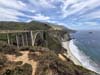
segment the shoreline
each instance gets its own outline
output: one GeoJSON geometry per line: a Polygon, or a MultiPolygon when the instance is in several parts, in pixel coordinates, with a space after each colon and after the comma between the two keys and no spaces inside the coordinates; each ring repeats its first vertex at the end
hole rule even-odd
{"type": "Polygon", "coordinates": [[[67,42],[62,42],[62,47],[64,47],[67,51],[67,53],[64,53],[64,55],[74,62],[75,66],[76,65],[82,66],[87,69],[92,71],[98,74],[100,74],[98,70],[98,72],[94,70],[92,70],[83,66],[83,65],[77,58],[77,57],[74,56],[69,47],[69,45],[70,41],[65,41],[67,42]]]}
{"type": "Polygon", "coordinates": [[[62,42],[62,46],[67,50],[67,54],[65,53],[64,55],[68,57],[68,58],[74,62],[74,64],[82,66],[81,62],[73,55],[69,47],[69,45],[70,41],[65,41],[67,42],[62,42]]]}

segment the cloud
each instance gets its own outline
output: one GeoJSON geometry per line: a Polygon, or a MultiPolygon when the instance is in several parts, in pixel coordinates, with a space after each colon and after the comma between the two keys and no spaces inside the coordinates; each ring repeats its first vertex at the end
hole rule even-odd
{"type": "Polygon", "coordinates": [[[80,18],[83,18],[85,20],[92,20],[97,18],[100,19],[100,11],[93,11],[95,12],[88,13],[81,16],[80,18]]]}
{"type": "Polygon", "coordinates": [[[6,0],[0,0],[0,7],[4,7],[16,10],[24,11],[29,12],[34,12],[32,11],[36,12],[35,11],[32,7],[32,5],[30,8],[29,4],[25,3],[20,0],[8,0],[10,1],[6,0]]]}
{"type": "Polygon", "coordinates": [[[0,8],[0,21],[5,21],[3,20],[8,21],[6,20],[18,21],[18,19],[17,15],[23,15],[23,14],[15,10],[4,8],[0,8]],[[13,13],[12,14],[12,12],[13,12],[13,13]]]}
{"type": "Polygon", "coordinates": [[[100,4],[99,0],[81,0],[83,1],[79,0],[65,0],[64,2],[63,0],[62,13],[62,14],[64,18],[71,15],[79,13],[78,14],[86,13],[85,12],[96,7],[100,6],[100,4]]]}
{"type": "Polygon", "coordinates": [[[55,8],[55,5],[53,4],[54,0],[29,0],[31,4],[32,3],[34,6],[38,7],[47,8],[55,8]]]}
{"type": "Polygon", "coordinates": [[[19,9],[23,9],[24,7],[20,1],[14,0],[8,0],[10,1],[6,0],[0,0],[0,4],[1,6],[5,6],[11,8],[19,9]]]}
{"type": "Polygon", "coordinates": [[[0,20],[2,21],[3,20],[7,20],[12,19],[12,21],[15,21],[16,20],[17,22],[19,17],[17,16],[23,16],[29,18],[31,18],[31,16],[25,14],[17,10],[7,8],[1,7],[0,8],[0,20]]]}
{"type": "Polygon", "coordinates": [[[50,17],[42,15],[43,14],[37,14],[31,18],[33,18],[33,19],[42,21],[46,21],[50,19],[50,17]]]}
{"type": "Polygon", "coordinates": [[[21,1],[18,1],[21,6],[26,7],[26,4],[21,1]]]}
{"type": "Polygon", "coordinates": [[[96,22],[91,22],[87,21],[89,22],[84,22],[85,25],[94,26],[98,26],[100,24],[96,22]]]}
{"type": "Polygon", "coordinates": [[[100,4],[99,0],[8,0],[10,1],[6,0],[0,0],[0,21],[23,21],[28,22],[32,20],[35,20],[48,22],[60,24],[62,24],[66,26],[69,26],[71,29],[71,27],[75,27],[75,28],[84,26],[84,27],[88,25],[92,26],[99,25],[100,23],[100,21],[98,21],[100,18],[100,4]],[[94,20],[93,22],[91,21],[94,20]]]}
{"type": "Polygon", "coordinates": [[[8,0],[10,1],[6,0],[0,0],[0,21],[19,21],[20,19],[20,17],[32,18],[32,16],[27,14],[27,13],[31,12],[31,13],[35,13],[35,10],[33,9],[27,9],[29,8],[26,4],[26,3],[21,2],[23,1],[15,0],[8,0]],[[24,12],[22,12],[23,10],[24,12]],[[25,11],[26,13],[24,13],[25,11]]]}
{"type": "Polygon", "coordinates": [[[0,21],[18,21],[18,18],[14,16],[6,14],[0,14],[0,21]]]}

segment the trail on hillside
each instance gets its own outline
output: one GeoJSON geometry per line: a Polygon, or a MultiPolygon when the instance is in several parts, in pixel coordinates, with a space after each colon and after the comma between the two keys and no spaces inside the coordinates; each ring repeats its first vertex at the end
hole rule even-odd
{"type": "Polygon", "coordinates": [[[30,64],[32,66],[33,72],[32,70],[32,75],[35,75],[35,73],[37,66],[37,62],[33,60],[29,60],[28,56],[29,52],[30,51],[23,51],[19,52],[22,53],[22,56],[17,57],[14,55],[6,55],[8,60],[11,61],[16,61],[14,62],[22,61],[23,62],[22,65],[26,63],[30,64]]]}

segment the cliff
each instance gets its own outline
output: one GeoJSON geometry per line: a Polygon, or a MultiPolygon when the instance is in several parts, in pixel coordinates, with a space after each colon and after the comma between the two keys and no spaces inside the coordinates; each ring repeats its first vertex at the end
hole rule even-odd
{"type": "MultiPolygon", "coordinates": [[[[35,41],[36,46],[32,47],[23,47],[19,49],[17,49],[13,44],[12,46],[7,44],[2,40],[0,43],[0,75],[100,75],[96,73],[86,69],[81,66],[76,65],[68,58],[63,54],[66,53],[67,55],[67,50],[64,49],[61,44],[61,41],[54,36],[55,37],[50,36],[50,35],[46,34],[48,39],[45,40],[48,41],[48,45],[43,45],[44,42],[40,43],[38,40],[39,38],[38,36],[36,43],[35,41]]],[[[36,22],[37,23],[32,22],[28,23],[24,23],[6,22],[1,22],[0,25],[0,29],[7,30],[11,29],[14,30],[14,29],[21,30],[40,30],[45,30],[54,29],[49,25],[44,23],[36,22]],[[29,28],[28,26],[29,24],[29,28]]],[[[66,34],[68,38],[65,40],[70,40],[69,32],[62,30],[63,31],[59,32],[62,38],[65,38],[64,34],[66,34]]],[[[51,35],[55,35],[52,33],[51,33],[51,35]]]]}

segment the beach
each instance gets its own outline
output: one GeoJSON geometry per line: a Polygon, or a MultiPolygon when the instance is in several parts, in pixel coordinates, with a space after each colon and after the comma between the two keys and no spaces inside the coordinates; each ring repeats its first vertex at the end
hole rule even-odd
{"type": "Polygon", "coordinates": [[[65,52],[64,55],[66,56],[71,60],[77,65],[83,66],[82,65],[79,61],[72,53],[69,47],[69,45],[70,41],[65,41],[67,42],[62,42],[62,46],[67,50],[67,55],[65,52]]]}

